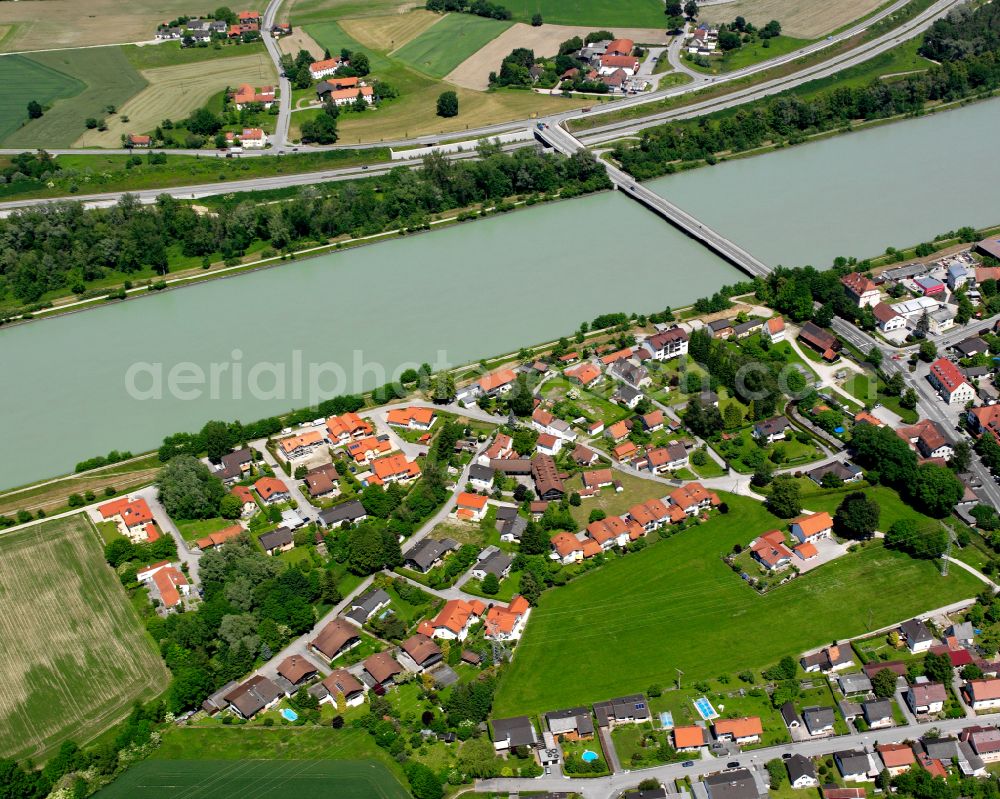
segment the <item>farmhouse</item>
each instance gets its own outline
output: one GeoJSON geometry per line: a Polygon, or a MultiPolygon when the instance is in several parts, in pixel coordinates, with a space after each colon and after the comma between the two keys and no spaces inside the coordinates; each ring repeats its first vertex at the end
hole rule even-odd
{"type": "Polygon", "coordinates": [[[565,490],[562,477],[552,457],[544,454],[536,454],[531,460],[531,474],[535,484],[537,497],[541,500],[548,501],[560,500],[565,495],[565,490]]]}
{"type": "Polygon", "coordinates": [[[360,641],[358,630],[346,621],[338,618],[330,622],[323,628],[315,639],[310,642],[310,647],[328,661],[332,660],[342,653],[357,645],[360,641]]]}
{"type": "Polygon", "coordinates": [[[261,149],[267,146],[268,140],[266,133],[261,128],[243,128],[242,133],[226,132],[225,136],[227,147],[240,147],[244,149],[261,149]]]}
{"type": "Polygon", "coordinates": [[[773,344],[785,340],[786,334],[786,326],[781,316],[776,316],[768,319],[764,325],[762,335],[773,344]]]}
{"type": "Polygon", "coordinates": [[[276,93],[273,86],[265,86],[258,89],[249,84],[241,84],[231,95],[231,99],[237,110],[244,110],[247,106],[254,105],[260,105],[266,110],[271,108],[275,101],[276,93]]]}
{"type": "Polygon", "coordinates": [[[325,80],[320,82],[316,87],[317,96],[322,100],[326,94],[332,91],[355,88],[362,85],[359,78],[355,76],[333,76],[331,80],[325,80]]]}
{"type": "Polygon", "coordinates": [[[836,361],[839,357],[838,353],[841,348],[841,342],[836,336],[824,330],[812,322],[806,322],[802,327],[797,338],[821,354],[824,360],[831,361],[836,361]]]}
{"type": "Polygon", "coordinates": [[[928,379],[947,404],[964,406],[975,399],[975,389],[965,380],[964,376],[955,364],[944,358],[940,358],[931,365],[928,379]]]}
{"type": "Polygon", "coordinates": [[[310,75],[314,81],[332,74],[343,64],[342,59],[338,58],[331,58],[311,63],[309,67],[310,75]]]}

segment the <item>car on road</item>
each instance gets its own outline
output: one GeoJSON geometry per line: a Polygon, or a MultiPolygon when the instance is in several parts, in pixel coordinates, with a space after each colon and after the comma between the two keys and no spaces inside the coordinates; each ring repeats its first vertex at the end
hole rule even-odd
{"type": "Polygon", "coordinates": [[[683,761],[682,766],[684,768],[692,767],[694,766],[694,762],[693,760],[683,761]]]}
{"type": "Polygon", "coordinates": [[[792,753],[788,752],[784,752],[786,753],[782,753],[781,758],[784,760],[790,759],[792,757],[792,753]]]}
{"type": "Polygon", "coordinates": [[[740,767],[740,762],[738,761],[731,761],[726,764],[726,767],[731,769],[740,767]]]}

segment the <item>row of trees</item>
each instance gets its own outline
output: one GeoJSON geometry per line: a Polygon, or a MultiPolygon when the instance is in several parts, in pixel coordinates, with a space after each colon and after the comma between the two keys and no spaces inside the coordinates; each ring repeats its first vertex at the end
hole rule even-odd
{"type": "MultiPolygon", "coordinates": [[[[502,5],[484,0],[431,0],[426,0],[425,9],[441,13],[454,12],[467,13],[483,17],[501,20],[508,20],[512,18],[512,12],[502,5]]],[[[541,16],[536,14],[539,20],[538,25],[541,25],[541,16]]]]}
{"type": "Polygon", "coordinates": [[[275,250],[290,250],[301,242],[325,241],[340,235],[367,235],[398,227],[421,228],[429,224],[430,216],[453,208],[498,201],[517,194],[562,192],[569,195],[605,189],[610,185],[605,171],[590,154],[583,151],[567,159],[525,148],[506,155],[494,144],[482,145],[480,161],[451,161],[436,153],[425,158],[423,170],[400,168],[381,178],[328,184],[320,197],[313,191],[275,206],[248,201],[220,208],[217,214],[199,215],[190,206],[164,194],[153,205],[143,205],[127,194],[112,208],[87,210],[78,202],[55,203],[17,212],[0,220],[0,299],[12,298],[24,304],[35,303],[48,291],[70,290],[83,295],[89,284],[113,273],[167,273],[171,265],[167,247],[178,241],[183,257],[201,257],[206,267],[217,254],[225,260],[239,259],[254,242],[265,242],[275,250]]]}
{"type": "Polygon", "coordinates": [[[639,144],[623,143],[616,146],[615,155],[625,169],[641,180],[676,170],[676,162],[707,160],[713,164],[716,152],[743,151],[771,142],[797,142],[809,133],[843,127],[854,120],[868,120],[921,111],[928,101],[950,101],[1000,87],[1000,37],[997,33],[999,13],[992,4],[956,13],[935,24],[925,37],[923,48],[928,57],[944,60],[924,72],[889,82],[876,80],[862,87],[838,86],[808,99],[789,94],[717,115],[673,123],[645,132],[639,144]]]}

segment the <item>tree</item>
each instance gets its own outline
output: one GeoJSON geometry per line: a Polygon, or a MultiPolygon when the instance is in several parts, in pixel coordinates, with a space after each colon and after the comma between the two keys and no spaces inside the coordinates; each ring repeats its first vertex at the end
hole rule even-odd
{"type": "Polygon", "coordinates": [[[696,0],[687,0],[684,5],[684,13],[689,19],[694,19],[698,16],[699,8],[696,0]]]}
{"type": "Polygon", "coordinates": [[[227,493],[221,481],[211,473],[206,465],[189,455],[182,455],[174,458],[162,469],[157,481],[159,492],[159,498],[170,516],[179,519],[195,519],[210,518],[219,514],[221,500],[227,493]]]}
{"type": "Polygon", "coordinates": [[[437,115],[443,117],[448,118],[458,116],[459,108],[458,98],[456,92],[450,90],[441,93],[438,98],[437,103],[437,115]]]}
{"type": "Polygon", "coordinates": [[[784,763],[781,759],[776,758],[766,762],[766,767],[769,777],[769,787],[773,790],[779,790],[784,782],[786,777],[786,771],[784,763]]]}
{"type": "Polygon", "coordinates": [[[967,472],[971,465],[971,448],[967,441],[963,439],[955,444],[952,456],[949,462],[950,467],[957,472],[967,472]]]}
{"type": "Polygon", "coordinates": [[[947,654],[937,655],[929,652],[925,657],[924,662],[924,673],[930,680],[946,685],[950,684],[953,672],[953,668],[950,659],[947,654]]]}
{"type": "Polygon", "coordinates": [[[665,7],[665,14],[670,17],[683,16],[683,4],[678,0],[667,0],[665,7]]]}
{"type": "Polygon", "coordinates": [[[521,576],[520,587],[519,585],[520,593],[532,606],[536,606],[540,597],[542,591],[542,587],[531,572],[525,571],[521,576]]]}
{"type": "Polygon", "coordinates": [[[870,499],[862,492],[852,492],[845,497],[838,508],[834,516],[834,525],[838,532],[845,537],[857,540],[872,537],[877,527],[879,519],[879,508],[878,503],[870,499]]]}
{"type": "Polygon", "coordinates": [[[531,25],[535,27],[540,27],[543,23],[543,16],[539,13],[535,13],[532,17],[531,21],[531,25]]]}
{"type": "Polygon", "coordinates": [[[200,434],[207,456],[212,462],[217,463],[221,460],[222,456],[228,453],[231,449],[233,444],[232,435],[228,425],[221,421],[209,421],[204,425],[200,434]]]}
{"type": "Polygon", "coordinates": [[[948,515],[964,494],[964,488],[961,482],[950,469],[933,463],[924,463],[917,468],[914,480],[910,483],[906,492],[915,503],[928,515],[940,518],[948,515]]]}
{"type": "Polygon", "coordinates": [[[301,127],[302,141],[320,144],[333,144],[338,140],[337,121],[335,117],[324,112],[302,123],[301,127]]]}
{"type": "Polygon", "coordinates": [[[903,392],[900,398],[900,406],[905,409],[912,410],[916,408],[917,402],[917,395],[915,391],[912,387],[907,387],[903,392]]]}
{"type": "Polygon", "coordinates": [[[488,596],[494,596],[499,592],[500,586],[497,576],[491,572],[486,574],[486,575],[481,584],[481,588],[484,594],[488,596]]]}
{"type": "Polygon", "coordinates": [[[188,118],[185,124],[188,130],[192,133],[203,136],[212,136],[220,130],[223,125],[222,120],[206,107],[202,107],[194,111],[188,118]]]}
{"type": "Polygon", "coordinates": [[[897,674],[889,668],[885,668],[878,671],[872,679],[872,686],[876,697],[883,699],[891,697],[895,694],[897,681],[897,674]]]}
{"type": "Polygon", "coordinates": [[[919,358],[923,361],[928,363],[934,360],[937,356],[937,349],[936,344],[932,341],[924,339],[919,346],[919,358]]]}
{"type": "Polygon", "coordinates": [[[225,495],[220,499],[219,504],[218,512],[221,517],[228,519],[236,519],[240,517],[242,513],[243,503],[239,498],[230,493],[225,495]]]}
{"type": "Polygon", "coordinates": [[[35,100],[31,100],[27,105],[28,114],[30,119],[35,119],[40,118],[43,114],[42,106],[35,100]]]}
{"type": "Polygon", "coordinates": [[[800,514],[802,508],[799,485],[789,475],[780,475],[772,482],[771,491],[766,503],[767,507],[772,513],[781,518],[791,518],[800,514]]]}
{"type": "Polygon", "coordinates": [[[527,555],[537,555],[546,553],[550,547],[549,539],[546,533],[538,523],[533,520],[528,522],[526,527],[521,536],[519,551],[527,555]]]}
{"type": "Polygon", "coordinates": [[[367,76],[370,72],[370,65],[368,57],[365,53],[358,51],[350,53],[350,66],[355,75],[359,77],[367,76]]]}

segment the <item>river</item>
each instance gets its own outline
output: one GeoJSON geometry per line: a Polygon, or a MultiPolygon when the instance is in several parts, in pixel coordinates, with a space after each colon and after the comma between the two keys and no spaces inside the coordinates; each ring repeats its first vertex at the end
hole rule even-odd
{"type": "Polygon", "coordinates": [[[649,312],[687,303],[742,275],[673,228],[618,194],[606,193],[469,223],[422,235],[340,252],[0,331],[0,358],[5,382],[0,398],[0,433],[5,457],[0,462],[0,487],[8,487],[70,471],[79,460],[117,448],[138,451],[156,447],[165,434],[198,429],[206,419],[255,419],[309,404],[308,364],[329,363],[347,372],[340,384],[327,367],[318,380],[324,396],[378,386],[404,363],[460,364],[573,333],[581,322],[608,311],[649,312]],[[174,392],[165,390],[170,369],[186,361],[206,375],[214,363],[221,371],[215,400],[209,384],[177,384],[174,392]],[[137,399],[125,388],[129,367],[140,363],[162,364],[163,398],[153,398],[155,368],[142,368],[133,381],[142,392],[137,399]],[[254,364],[283,364],[286,388],[274,391],[274,370],[266,367],[256,381],[265,392],[255,397],[249,389],[254,364]],[[294,361],[302,362],[303,380],[293,380],[294,361]],[[234,389],[231,378],[238,365],[244,377],[234,389]]]}
{"type": "Polygon", "coordinates": [[[1000,98],[954,110],[855,132],[754,157],[727,162],[651,181],[649,187],[722,233],[766,263],[793,266],[811,264],[819,268],[829,267],[837,256],[869,257],[883,253],[887,246],[905,247],[968,224],[979,228],[1000,222],[1000,185],[996,173],[996,130],[1000,129],[1000,98]]]}
{"type": "MultiPolygon", "coordinates": [[[[0,397],[0,440],[4,442],[0,487],[17,485],[70,470],[78,460],[116,448],[137,451],[153,447],[169,432],[197,429],[208,418],[250,420],[309,404],[308,378],[293,380],[293,364],[328,363],[319,382],[323,395],[375,387],[409,361],[457,365],[571,333],[580,322],[614,310],[645,312],[683,305],[741,277],[735,270],[620,194],[607,193],[462,225],[424,235],[333,254],[0,331],[0,358],[5,382],[0,397]],[[170,369],[191,362],[174,389],[152,399],[153,368],[143,370],[135,381],[140,398],[125,389],[130,366],[144,362],[160,365],[165,384],[170,369]],[[215,364],[221,372],[214,399],[209,385],[189,383],[215,364]],[[269,391],[276,379],[268,362],[285,367],[286,386],[269,391]],[[264,391],[251,397],[249,377],[256,363],[263,371],[256,382],[264,391]],[[338,385],[330,381],[333,367],[346,373],[338,385]],[[238,368],[243,375],[234,387],[231,377],[238,368]]],[[[1000,99],[653,181],[652,187],[768,263],[829,265],[836,255],[868,256],[967,224],[982,226],[1000,221],[1000,182],[989,178],[995,138],[987,132],[1000,128],[1000,99]]]]}

